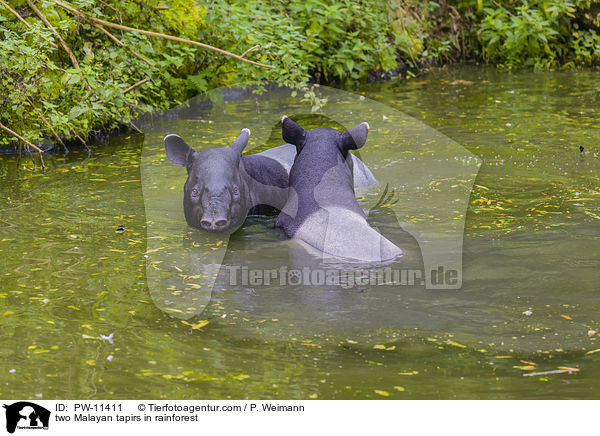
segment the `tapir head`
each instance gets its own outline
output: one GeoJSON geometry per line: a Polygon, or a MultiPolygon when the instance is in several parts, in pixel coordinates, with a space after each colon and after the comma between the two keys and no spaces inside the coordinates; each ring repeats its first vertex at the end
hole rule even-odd
{"type": "Polygon", "coordinates": [[[250,129],[243,129],[241,133],[229,148],[216,148],[194,151],[179,135],[169,134],[164,139],[166,154],[171,163],[187,167],[188,177],[184,187],[184,212],[188,225],[212,232],[223,232],[229,230],[233,231],[242,224],[247,214],[246,185],[239,170],[241,155],[243,150],[247,144],[250,134],[250,129]]]}
{"type": "Polygon", "coordinates": [[[296,146],[297,153],[300,154],[307,145],[316,144],[321,147],[325,146],[336,147],[342,154],[346,158],[348,150],[359,149],[365,144],[369,129],[369,124],[364,122],[345,132],[341,133],[333,129],[326,127],[317,128],[306,132],[302,127],[286,116],[282,117],[282,136],[285,141],[296,146]]]}

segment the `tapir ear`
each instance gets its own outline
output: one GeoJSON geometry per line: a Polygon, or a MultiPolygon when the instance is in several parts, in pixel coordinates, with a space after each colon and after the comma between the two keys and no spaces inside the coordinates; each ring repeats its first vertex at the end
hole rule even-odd
{"type": "Polygon", "coordinates": [[[365,144],[370,126],[367,122],[363,122],[357,126],[345,132],[341,135],[342,139],[342,146],[345,151],[353,149],[359,149],[365,144]]]}
{"type": "Polygon", "coordinates": [[[306,139],[306,134],[305,130],[292,120],[286,116],[282,116],[282,134],[283,140],[287,143],[295,145],[298,152],[303,147],[306,139]]]}
{"type": "Polygon", "coordinates": [[[229,148],[237,154],[241,156],[242,153],[245,147],[247,146],[249,138],[251,134],[250,130],[248,128],[244,128],[236,139],[229,148]]]}
{"type": "Polygon", "coordinates": [[[164,139],[166,155],[170,162],[176,165],[183,166],[188,166],[192,155],[194,151],[179,135],[173,134],[168,134],[164,139]]]}

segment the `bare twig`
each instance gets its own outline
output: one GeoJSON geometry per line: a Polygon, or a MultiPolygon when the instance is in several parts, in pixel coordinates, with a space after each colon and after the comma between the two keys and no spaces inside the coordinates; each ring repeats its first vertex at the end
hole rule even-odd
{"type": "MultiPolygon", "coordinates": [[[[149,36],[157,37],[190,44],[202,47],[235,58],[244,62],[267,68],[276,68],[273,66],[264,64],[246,59],[241,56],[213,46],[199,42],[160,33],[143,30],[114,23],[92,17],[69,5],[59,0],[53,0],[54,3],[64,8],[77,15],[94,22],[105,26],[127,31],[135,32],[149,36]]],[[[32,0],[26,0],[29,2],[32,0]]]]}
{"type": "Polygon", "coordinates": [[[243,57],[248,53],[258,48],[260,48],[260,45],[258,44],[252,47],[247,50],[242,54],[239,56],[243,57]]]}
{"type": "Polygon", "coordinates": [[[492,0],[495,5],[500,8],[505,10],[510,16],[514,17],[514,14],[509,11],[509,10],[505,8],[500,4],[497,2],[498,1],[492,0]]]}
{"type": "Polygon", "coordinates": [[[121,46],[128,49],[132,54],[148,64],[149,65],[154,67],[154,63],[153,63],[136,52],[108,31],[101,25],[97,23],[93,23],[94,26],[98,28],[102,31],[114,41],[121,46]]]}
{"type": "Polygon", "coordinates": [[[142,84],[145,83],[151,79],[148,78],[146,78],[142,80],[131,86],[125,90],[122,91],[123,95],[124,94],[128,92],[142,84]]]}
{"type": "Polygon", "coordinates": [[[130,126],[134,128],[133,129],[137,131],[138,133],[143,134],[143,132],[136,126],[135,125],[133,122],[129,122],[130,126]]]}
{"type": "Polygon", "coordinates": [[[73,127],[69,127],[69,128],[74,135],[74,136],[78,138],[85,147],[87,149],[88,153],[91,153],[91,151],[88,145],[85,140],[81,137],[73,127]]]}
{"type": "Polygon", "coordinates": [[[37,108],[34,104],[32,100],[28,96],[26,97],[32,107],[38,114],[43,121],[49,128],[52,132],[60,144],[64,147],[65,151],[69,152],[66,146],[60,137],[52,126],[47,120],[44,116],[37,108]]]}
{"type": "Polygon", "coordinates": [[[80,140],[82,144],[87,145],[85,140],[81,137],[73,127],[69,127],[69,128],[75,137],[76,137],[80,140]]]}
{"type": "MultiPolygon", "coordinates": [[[[37,146],[33,144],[15,132],[9,128],[0,123],[0,128],[4,130],[8,133],[20,140],[30,147],[38,151],[41,161],[43,170],[45,171],[45,167],[43,157],[43,151],[37,146]]],[[[19,142],[19,154],[20,156],[21,149],[21,145],[19,142]]]]}
{"type": "Polygon", "coordinates": [[[101,3],[108,7],[114,11],[120,16],[120,12],[115,8],[111,5],[102,0],[99,0],[100,2],[101,3]]]}
{"type": "MultiPolygon", "coordinates": [[[[80,69],[80,66],[75,56],[70,48],[58,32],[35,5],[31,0],[27,0],[27,3],[29,6],[51,31],[53,32],[63,48],[69,56],[73,65],[75,69],[80,69]]],[[[90,91],[92,90],[86,79],[84,75],[80,72],[80,76],[87,89],[90,91]]]]}
{"type": "Polygon", "coordinates": [[[35,5],[31,0],[27,0],[27,3],[29,6],[44,23],[54,34],[55,36],[69,56],[74,67],[74,68],[79,69],[80,67],[78,62],[73,53],[69,47],[57,31],[41,12],[35,5]]]}
{"type": "Polygon", "coordinates": [[[42,153],[42,150],[37,146],[33,144],[12,130],[1,123],[0,124],[0,128],[4,130],[8,133],[12,135],[22,141],[26,144],[40,153],[42,153]]]}
{"type": "Polygon", "coordinates": [[[579,368],[563,368],[565,369],[560,369],[547,371],[537,372],[522,374],[524,376],[532,376],[547,375],[563,373],[568,373],[570,374],[574,372],[579,372],[579,368]]]}
{"type": "Polygon", "coordinates": [[[19,13],[14,10],[6,3],[2,0],[0,0],[0,3],[21,21],[30,29],[34,31],[35,32],[45,40],[52,46],[57,49],[59,47],[53,42],[49,40],[42,34],[33,28],[28,22],[23,19],[19,13]]]}

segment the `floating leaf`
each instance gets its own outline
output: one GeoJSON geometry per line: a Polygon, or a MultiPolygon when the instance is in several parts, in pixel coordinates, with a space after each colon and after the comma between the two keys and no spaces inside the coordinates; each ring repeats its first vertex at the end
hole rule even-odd
{"type": "Polygon", "coordinates": [[[190,326],[193,330],[200,329],[210,323],[208,322],[210,321],[204,320],[198,321],[197,323],[193,324],[183,320],[181,322],[186,325],[190,326]]]}
{"type": "Polygon", "coordinates": [[[233,379],[241,381],[246,379],[249,378],[250,378],[250,376],[246,374],[239,374],[241,375],[232,376],[233,379]]]}
{"type": "Polygon", "coordinates": [[[451,340],[446,340],[445,343],[451,345],[462,348],[466,348],[466,346],[464,345],[451,340]]]}

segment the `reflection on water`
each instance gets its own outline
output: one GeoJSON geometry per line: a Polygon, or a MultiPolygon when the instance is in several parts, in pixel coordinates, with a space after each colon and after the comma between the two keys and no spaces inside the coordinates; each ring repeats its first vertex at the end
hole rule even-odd
{"type": "MultiPolygon", "coordinates": [[[[253,286],[232,279],[232,266],[263,271],[305,264],[314,259],[290,242],[281,241],[272,216],[250,218],[227,244],[217,237],[208,241],[186,226],[178,209],[182,186],[180,168],[173,167],[172,184],[160,192],[165,218],[158,227],[147,217],[140,165],[143,145],[167,133],[179,133],[195,146],[227,146],[245,120],[257,118],[255,99],[229,101],[217,109],[197,106],[154,119],[143,127],[147,137],[118,135],[92,153],[76,152],[47,159],[47,173],[16,168],[16,160],[5,156],[0,162],[0,245],[2,249],[0,289],[0,394],[5,397],[42,398],[384,398],[485,398],[596,398],[598,386],[598,287],[600,196],[596,72],[506,73],[477,68],[449,68],[432,72],[411,81],[370,85],[360,91],[439,130],[482,160],[466,216],[462,290],[426,290],[424,286],[281,286],[277,284],[253,286]],[[215,292],[205,296],[209,306],[198,316],[184,320],[161,311],[154,303],[147,282],[147,263],[164,250],[187,251],[190,258],[172,261],[180,269],[193,264],[201,269],[185,277],[190,283],[206,272],[206,262],[197,261],[198,246],[224,250],[223,267],[218,268],[215,292]],[[573,367],[574,373],[528,377],[521,374],[573,367]],[[114,333],[113,343],[101,337],[114,333]]],[[[379,206],[369,214],[369,221],[408,253],[397,268],[423,270],[423,261],[417,240],[389,219],[389,207],[379,206]]],[[[414,171],[415,184],[426,186],[429,192],[449,193],[454,183],[429,184],[425,175],[411,167],[410,160],[385,161],[392,152],[388,141],[367,142],[360,156],[399,171],[414,171]]],[[[297,102],[265,99],[259,108],[266,113],[287,111],[297,102]]],[[[358,194],[361,205],[369,209],[379,202],[384,186],[358,194]]],[[[395,193],[411,221],[427,220],[427,216],[414,216],[410,197],[400,190],[395,193]]],[[[252,137],[253,152],[280,144],[278,137],[252,137]]],[[[316,265],[312,268],[335,269],[340,265],[316,265]]],[[[165,280],[178,280],[176,268],[165,280]]],[[[156,167],[166,163],[156,154],[156,167]]]]}

